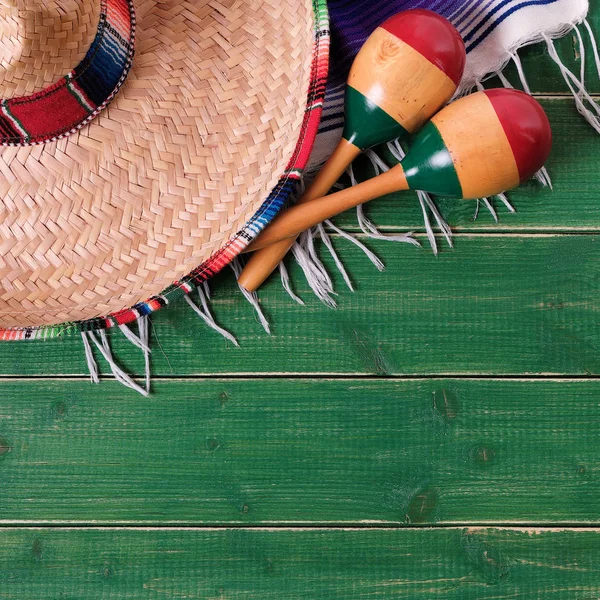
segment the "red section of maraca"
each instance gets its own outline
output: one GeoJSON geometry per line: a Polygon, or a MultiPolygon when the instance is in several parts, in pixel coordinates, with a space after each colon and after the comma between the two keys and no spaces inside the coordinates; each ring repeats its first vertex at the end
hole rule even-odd
{"type": "Polygon", "coordinates": [[[530,178],[544,165],[550,153],[552,144],[552,132],[546,113],[538,102],[528,94],[517,90],[507,89],[495,89],[485,91],[499,119],[513,151],[518,168],[521,182],[530,178]]]}
{"type": "Polygon", "coordinates": [[[466,61],[466,56],[464,43],[459,33],[448,20],[434,12],[423,9],[415,9],[402,12],[384,22],[380,27],[386,30],[412,47],[436,66],[458,85],[462,77],[466,61]]]}

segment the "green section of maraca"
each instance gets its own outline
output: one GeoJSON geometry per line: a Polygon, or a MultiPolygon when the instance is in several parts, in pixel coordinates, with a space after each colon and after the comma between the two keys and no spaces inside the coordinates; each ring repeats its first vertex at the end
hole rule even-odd
{"type": "Polygon", "coordinates": [[[449,197],[462,198],[462,188],[451,156],[438,129],[433,122],[428,122],[414,140],[409,152],[402,162],[402,166],[410,189],[417,190],[425,190],[433,194],[441,195],[449,197]]]}
{"type": "Polygon", "coordinates": [[[364,150],[376,145],[398,138],[405,138],[409,135],[403,126],[382,109],[351,86],[347,86],[345,98],[345,124],[343,137],[360,149],[364,150]]]}

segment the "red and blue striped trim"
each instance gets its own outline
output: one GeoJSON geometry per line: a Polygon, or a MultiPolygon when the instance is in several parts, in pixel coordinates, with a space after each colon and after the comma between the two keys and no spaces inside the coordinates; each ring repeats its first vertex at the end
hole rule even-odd
{"type": "Polygon", "coordinates": [[[0,101],[0,146],[23,146],[40,144],[60,139],[77,131],[86,125],[102,111],[115,96],[126,79],[133,62],[135,36],[135,17],[133,0],[102,0],[97,34],[85,57],[78,66],[56,83],[34,94],[0,101]]]}

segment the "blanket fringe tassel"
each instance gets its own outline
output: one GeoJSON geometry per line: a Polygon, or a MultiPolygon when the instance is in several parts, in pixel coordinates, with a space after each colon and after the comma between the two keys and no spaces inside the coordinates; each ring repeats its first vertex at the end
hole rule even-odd
{"type": "Polygon", "coordinates": [[[151,351],[149,341],[149,316],[144,316],[137,319],[137,335],[128,325],[120,325],[119,328],[129,342],[142,351],[145,365],[145,371],[144,386],[140,385],[118,365],[111,349],[108,337],[105,330],[81,332],[84,346],[85,355],[92,383],[100,383],[98,366],[93,352],[92,343],[108,364],[114,378],[120,383],[146,397],[150,395],[151,385],[150,362],[151,351]]]}

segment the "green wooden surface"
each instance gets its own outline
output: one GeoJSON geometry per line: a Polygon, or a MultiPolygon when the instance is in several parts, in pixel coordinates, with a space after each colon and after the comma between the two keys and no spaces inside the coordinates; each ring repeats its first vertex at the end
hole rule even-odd
{"type": "Polygon", "coordinates": [[[327,379],[224,380],[157,382],[153,400],[145,401],[112,382],[99,389],[81,381],[10,381],[0,383],[0,395],[11,403],[0,412],[0,446],[10,449],[0,456],[0,523],[43,522],[154,524],[267,524],[272,523],[321,524],[392,523],[404,525],[445,523],[600,523],[600,380],[561,381],[427,379],[423,380],[327,379]]]}
{"type": "MultiPolygon", "coordinates": [[[[549,165],[554,191],[530,183],[509,195],[518,212],[511,216],[498,201],[499,224],[483,209],[473,222],[474,204],[440,199],[438,204],[457,234],[453,251],[442,240],[440,256],[404,245],[367,241],[384,259],[388,271],[379,275],[359,251],[337,237],[333,240],[358,288],[352,295],[336,275],[339,310],[331,311],[310,295],[296,266],[291,275],[308,306],[294,305],[274,279],[260,292],[261,303],[273,324],[273,336],[264,335],[250,307],[241,298],[228,271],[213,283],[215,315],[240,338],[239,350],[206,328],[182,301],[152,319],[154,394],[147,400],[104,379],[100,387],[90,385],[80,343],[75,336],[44,343],[0,344],[0,600],[63,600],[161,598],[304,598],[594,599],[600,598],[599,434],[600,386],[600,220],[597,136],[578,114],[561,76],[542,45],[520,51],[530,85],[549,113],[556,141],[549,165]]],[[[401,193],[372,203],[366,212],[385,232],[424,230],[414,195],[401,193]]],[[[144,362],[118,332],[111,341],[123,367],[140,374],[144,362]]],[[[572,34],[555,43],[567,67],[579,73],[579,50],[572,34]]],[[[600,91],[586,32],[587,85],[592,94],[600,91]]],[[[347,213],[336,221],[347,231],[357,231],[355,216],[347,213]]],[[[593,3],[590,22],[600,33],[600,5],[593,3]]],[[[514,67],[507,68],[509,80],[518,82],[514,67]]]]}
{"type": "MultiPolygon", "coordinates": [[[[154,316],[154,332],[161,344],[154,343],[153,370],[157,376],[276,373],[312,374],[429,375],[442,374],[513,375],[532,374],[587,375],[600,373],[598,291],[600,284],[600,235],[564,235],[473,235],[457,237],[455,249],[436,257],[431,253],[403,243],[367,242],[386,259],[387,270],[380,274],[357,248],[342,240],[337,245],[356,283],[357,293],[348,292],[338,276],[339,310],[328,309],[300,284],[299,290],[308,303],[304,308],[292,302],[275,278],[259,294],[266,313],[273,322],[272,337],[265,335],[251,307],[238,292],[231,271],[215,279],[213,307],[218,320],[238,336],[242,347],[238,350],[206,326],[183,300],[154,316]]],[[[0,346],[0,369],[3,374],[86,374],[81,340],[69,338],[57,341],[0,346]]],[[[117,331],[114,346],[124,366],[139,373],[142,369],[142,355],[117,331]]],[[[301,271],[295,266],[292,277],[301,282],[301,271]]]]}
{"type": "Polygon", "coordinates": [[[505,600],[519,598],[530,600],[593,600],[600,595],[600,533],[591,531],[527,531],[474,529],[314,531],[290,530],[148,530],[3,530],[0,548],[0,599],[9,600],[48,598],[70,600],[86,598],[126,598],[130,600],[176,598],[216,600],[243,599],[268,600],[378,598],[392,599],[505,600]]]}

